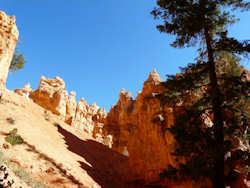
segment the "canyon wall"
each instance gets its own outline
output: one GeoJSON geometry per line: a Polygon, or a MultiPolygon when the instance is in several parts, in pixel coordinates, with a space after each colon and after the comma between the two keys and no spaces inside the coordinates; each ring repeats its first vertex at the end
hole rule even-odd
{"type": "Polygon", "coordinates": [[[18,40],[19,33],[16,26],[15,22],[15,18],[13,15],[12,17],[7,15],[2,11],[0,11],[0,71],[0,88],[3,87],[5,87],[6,80],[8,75],[8,72],[13,55],[16,44],[18,40]]]}
{"type": "Polygon", "coordinates": [[[135,100],[132,99],[131,94],[123,89],[120,93],[119,99],[116,105],[112,107],[106,118],[104,127],[106,134],[110,134],[113,135],[113,144],[112,149],[129,156],[130,166],[134,173],[133,176],[136,180],[140,180],[146,183],[158,182],[159,178],[159,173],[168,167],[169,164],[176,166],[175,162],[173,158],[170,154],[173,152],[174,140],[172,136],[165,130],[173,124],[173,108],[162,107],[159,100],[156,96],[158,93],[162,93],[164,89],[160,84],[162,80],[156,70],[150,73],[148,78],[144,83],[142,92],[139,92],[135,100]]]}

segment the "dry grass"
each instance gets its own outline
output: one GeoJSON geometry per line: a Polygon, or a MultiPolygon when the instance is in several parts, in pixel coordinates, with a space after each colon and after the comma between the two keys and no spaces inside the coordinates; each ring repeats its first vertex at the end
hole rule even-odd
{"type": "Polygon", "coordinates": [[[16,164],[12,162],[3,154],[5,153],[0,152],[0,165],[4,165],[8,167],[14,174],[29,186],[32,188],[47,188],[43,183],[32,178],[25,170],[21,168],[16,164]]]}

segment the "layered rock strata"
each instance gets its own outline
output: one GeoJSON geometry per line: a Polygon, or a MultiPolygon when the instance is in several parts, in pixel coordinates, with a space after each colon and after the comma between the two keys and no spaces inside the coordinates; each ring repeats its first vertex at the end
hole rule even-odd
{"type": "Polygon", "coordinates": [[[0,71],[0,87],[5,87],[6,80],[7,78],[10,65],[13,55],[16,44],[18,40],[19,33],[17,29],[17,27],[15,23],[15,17],[6,15],[3,11],[0,11],[0,71]]]}

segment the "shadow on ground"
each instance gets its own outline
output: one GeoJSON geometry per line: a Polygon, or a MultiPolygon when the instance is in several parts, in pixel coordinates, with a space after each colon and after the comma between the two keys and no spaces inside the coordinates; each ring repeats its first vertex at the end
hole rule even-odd
{"type": "Polygon", "coordinates": [[[83,169],[103,188],[122,187],[130,187],[125,182],[126,177],[129,173],[128,164],[128,158],[122,155],[117,152],[113,151],[104,145],[99,143],[92,140],[82,140],[77,137],[73,134],[64,129],[59,125],[57,125],[59,133],[63,135],[69,150],[74,153],[84,158],[90,165],[80,161],[78,161],[83,169]]]}
{"type": "Polygon", "coordinates": [[[121,154],[110,149],[104,145],[99,143],[92,140],[82,140],[77,137],[71,133],[64,129],[59,125],[57,125],[58,129],[58,132],[62,134],[67,145],[69,150],[74,153],[84,158],[90,165],[87,164],[81,161],[78,161],[83,169],[91,176],[93,180],[99,184],[103,188],[139,188],[152,187],[156,188],[158,186],[145,186],[138,183],[128,181],[129,177],[131,173],[128,166],[128,157],[121,155],[121,154]]]}
{"type": "Polygon", "coordinates": [[[104,145],[99,143],[92,140],[82,140],[73,134],[64,129],[59,125],[57,125],[58,129],[58,132],[62,134],[67,145],[69,150],[74,153],[84,158],[90,165],[87,164],[81,161],[78,161],[83,169],[91,176],[93,180],[99,184],[103,188],[142,188],[146,186],[133,183],[127,181],[131,174],[128,167],[128,157],[121,155],[121,154],[110,149],[104,145]]]}

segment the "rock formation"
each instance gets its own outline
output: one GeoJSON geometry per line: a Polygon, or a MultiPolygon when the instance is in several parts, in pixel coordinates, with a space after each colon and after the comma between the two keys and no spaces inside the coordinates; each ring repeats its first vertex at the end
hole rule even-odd
{"type": "Polygon", "coordinates": [[[95,137],[97,141],[103,143],[109,147],[113,146],[112,145],[112,136],[110,135],[104,136],[102,131],[107,114],[104,109],[99,107],[95,104],[88,105],[85,99],[81,98],[77,104],[75,99],[76,93],[72,91],[69,96],[67,90],[66,90],[64,81],[61,78],[57,77],[53,79],[48,79],[42,76],[37,90],[32,90],[29,84],[25,84],[25,88],[14,90],[20,95],[25,96],[30,98],[36,103],[48,110],[57,115],[67,123],[72,126],[78,129],[86,132],[91,135],[95,137]]]}
{"type": "Polygon", "coordinates": [[[0,71],[0,87],[5,87],[6,80],[8,75],[8,72],[12,58],[16,44],[18,40],[19,33],[16,26],[15,22],[15,18],[13,15],[12,17],[8,16],[2,11],[0,11],[0,71]]]}
{"type": "Polygon", "coordinates": [[[57,77],[54,79],[46,79],[43,75],[40,79],[40,83],[38,89],[30,93],[30,97],[33,101],[41,106],[46,109],[49,110],[55,114],[58,115],[65,117],[66,115],[66,103],[68,96],[67,90],[65,88],[65,84],[63,80],[61,78],[57,77]]]}
{"type": "Polygon", "coordinates": [[[73,124],[72,123],[75,117],[76,109],[76,101],[75,99],[76,93],[72,91],[70,94],[66,103],[66,113],[65,122],[69,124],[73,124]]]}
{"type": "Polygon", "coordinates": [[[139,93],[135,100],[132,99],[131,94],[123,89],[120,93],[119,99],[117,103],[109,112],[105,122],[105,129],[106,133],[113,135],[113,149],[129,157],[130,166],[134,173],[135,179],[144,181],[147,183],[158,181],[159,177],[159,173],[170,164],[174,165],[175,161],[169,156],[172,151],[174,142],[172,136],[166,132],[166,128],[173,124],[173,110],[169,108],[162,109],[160,102],[156,97],[156,93],[161,93],[165,90],[160,84],[162,80],[155,69],[149,76],[147,80],[144,83],[143,89],[141,93],[139,93]]]}
{"type": "Polygon", "coordinates": [[[26,97],[24,98],[29,99],[29,96],[32,91],[32,89],[30,85],[30,83],[26,83],[24,86],[24,88],[15,89],[14,92],[20,95],[26,97]]]}
{"type": "MultiPolygon", "coordinates": [[[[132,99],[131,94],[123,89],[121,90],[117,104],[112,107],[106,118],[104,128],[104,134],[109,134],[113,136],[113,143],[112,148],[126,156],[129,156],[129,164],[132,171],[131,178],[137,181],[141,181],[147,184],[164,184],[170,187],[183,187],[190,188],[196,186],[201,187],[201,183],[205,183],[209,186],[209,182],[205,182],[195,183],[191,181],[181,182],[176,183],[171,181],[161,182],[159,180],[159,174],[170,165],[178,168],[175,158],[170,154],[174,151],[175,141],[172,135],[167,130],[174,122],[174,115],[180,113],[178,107],[174,109],[170,107],[162,107],[159,100],[156,95],[164,92],[164,87],[160,86],[162,81],[155,69],[150,74],[148,78],[144,83],[142,92],[139,92],[135,100],[132,99]]],[[[214,126],[210,118],[207,114],[203,114],[201,117],[205,125],[209,127],[214,126]]],[[[250,72],[246,71],[246,78],[247,80],[250,72]]]]}

